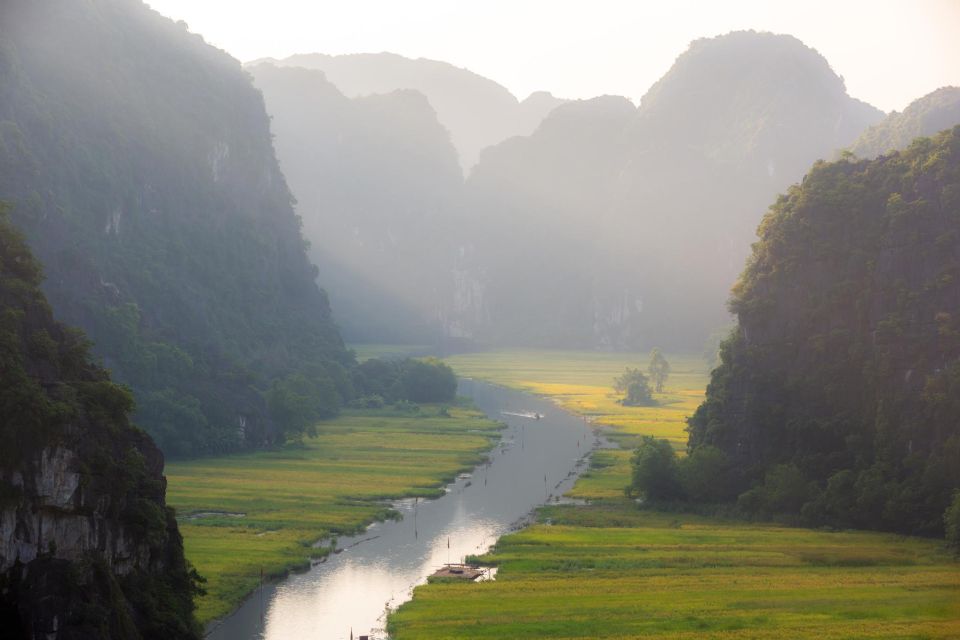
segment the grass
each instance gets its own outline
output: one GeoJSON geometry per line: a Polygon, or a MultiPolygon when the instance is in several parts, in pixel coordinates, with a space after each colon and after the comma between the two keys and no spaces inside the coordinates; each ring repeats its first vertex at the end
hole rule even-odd
{"type": "MultiPolygon", "coordinates": [[[[434,584],[417,587],[413,600],[389,617],[390,636],[396,640],[463,638],[711,638],[738,639],[823,638],[960,638],[960,566],[945,553],[940,542],[868,532],[831,532],[642,510],[622,495],[629,478],[629,450],[596,451],[590,472],[577,483],[572,494],[592,500],[586,506],[552,506],[539,510],[537,524],[501,539],[484,561],[499,567],[496,581],[476,584],[434,584]]],[[[449,361],[461,373],[555,397],[564,407],[582,411],[610,425],[622,444],[629,445],[642,433],[665,435],[678,445],[684,441],[682,413],[693,411],[707,379],[692,359],[667,357],[681,374],[671,380],[666,398],[677,399],[652,409],[636,410],[616,406],[602,383],[620,372],[627,361],[634,367],[645,360],[607,354],[521,351],[459,356],[449,361]]]]}
{"type": "Polygon", "coordinates": [[[459,375],[481,379],[551,398],[567,410],[590,417],[598,423],[614,427],[608,435],[626,448],[634,448],[641,435],[651,435],[668,440],[679,450],[686,446],[686,419],[702,401],[709,374],[700,356],[668,355],[672,370],[663,394],[654,394],[657,407],[626,407],[617,402],[621,397],[612,390],[612,381],[628,367],[646,369],[650,355],[645,353],[613,353],[582,351],[508,350],[452,356],[446,360],[459,375]]]}
{"type": "Polygon", "coordinates": [[[261,566],[266,574],[273,577],[309,565],[309,560],[329,553],[329,546],[311,546],[321,538],[358,531],[372,521],[392,515],[383,500],[416,496],[430,497],[442,494],[442,487],[460,472],[477,465],[499,435],[499,426],[471,408],[451,407],[448,417],[439,415],[437,407],[425,407],[416,415],[384,411],[347,412],[338,419],[321,424],[319,436],[271,451],[169,463],[166,468],[168,483],[167,501],[177,509],[187,557],[207,579],[207,594],[198,601],[198,617],[205,623],[231,612],[258,583],[261,566]]]}

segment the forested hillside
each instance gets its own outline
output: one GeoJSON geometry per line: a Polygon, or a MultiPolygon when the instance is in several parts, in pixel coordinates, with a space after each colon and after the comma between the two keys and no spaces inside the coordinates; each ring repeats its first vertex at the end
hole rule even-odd
{"type": "Polygon", "coordinates": [[[348,340],[359,342],[398,342],[433,344],[441,338],[441,310],[451,291],[457,247],[462,241],[457,218],[463,182],[456,151],[426,98],[418,92],[406,90],[349,99],[327,80],[321,71],[262,63],[246,67],[266,100],[281,166],[297,198],[297,210],[302,219],[312,261],[318,265],[337,320],[348,340]]]}
{"type": "Polygon", "coordinates": [[[960,209],[960,131],[958,127],[873,161],[820,163],[772,207],[760,226],[759,239],[732,296],[731,309],[739,318],[738,328],[722,349],[722,364],[714,371],[705,402],[690,421],[690,469],[703,476],[715,500],[738,498],[741,509],[760,514],[792,514],[807,523],[887,529],[929,535],[943,531],[943,514],[960,482],[960,209]]]}
{"type": "Polygon", "coordinates": [[[52,312],[39,288],[42,269],[0,207],[0,416],[0,583],[0,634],[5,638],[113,638],[165,640],[199,638],[202,634],[192,615],[195,582],[184,559],[182,541],[171,509],[164,505],[163,456],[147,435],[130,425],[128,418],[133,402],[129,391],[111,382],[107,372],[90,363],[84,335],[53,320],[52,312]]]}
{"type": "Polygon", "coordinates": [[[320,70],[345,95],[352,98],[380,94],[388,94],[398,90],[415,90],[424,95],[437,114],[438,120],[450,133],[452,142],[457,150],[463,171],[469,173],[483,149],[513,136],[530,134],[551,110],[565,101],[544,92],[535,92],[521,102],[505,88],[492,80],[445,62],[420,58],[412,59],[391,53],[357,54],[333,56],[315,53],[295,55],[281,60],[263,60],[281,66],[320,70]]]}
{"type": "Polygon", "coordinates": [[[13,203],[12,219],[24,232],[47,274],[45,290],[56,313],[67,322],[82,327],[94,342],[94,354],[137,395],[137,419],[169,455],[221,451],[272,441],[282,436],[263,394],[273,387],[273,405],[282,404],[286,387],[295,386],[322,400],[324,413],[335,413],[347,379],[342,366],[350,362],[306,252],[289,190],[275,160],[264,103],[237,61],[137,1],[93,0],[84,2],[11,0],[0,5],[0,197],[13,203]]]}
{"type": "Polygon", "coordinates": [[[902,113],[893,112],[877,124],[866,130],[849,149],[853,154],[862,158],[874,158],[886,152],[905,149],[917,137],[930,136],[944,130],[960,124],[960,87],[943,87],[914,101],[902,113]]]}

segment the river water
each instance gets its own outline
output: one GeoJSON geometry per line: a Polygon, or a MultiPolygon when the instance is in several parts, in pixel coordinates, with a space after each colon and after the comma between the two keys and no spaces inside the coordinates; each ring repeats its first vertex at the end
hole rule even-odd
{"type": "Polygon", "coordinates": [[[387,608],[395,608],[410,598],[412,589],[445,563],[461,561],[467,555],[484,552],[503,534],[520,526],[535,506],[557,498],[568,490],[585,464],[585,456],[597,442],[586,422],[535,396],[470,380],[461,380],[459,393],[473,397],[475,404],[490,417],[508,424],[487,463],[447,487],[447,494],[435,500],[401,501],[394,506],[403,514],[403,520],[372,524],[363,534],[337,540],[339,552],[304,572],[258,589],[239,609],[213,628],[207,637],[213,640],[265,639],[270,640],[335,640],[364,635],[383,639],[387,608]]]}

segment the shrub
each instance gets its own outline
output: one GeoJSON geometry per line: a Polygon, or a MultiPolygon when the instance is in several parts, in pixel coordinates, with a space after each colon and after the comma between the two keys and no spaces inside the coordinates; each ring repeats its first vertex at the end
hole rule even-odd
{"type": "Polygon", "coordinates": [[[632,460],[632,480],[631,489],[641,494],[649,501],[667,501],[674,500],[684,497],[679,475],[679,469],[675,452],[669,442],[644,435],[642,443],[637,449],[632,460]]]}

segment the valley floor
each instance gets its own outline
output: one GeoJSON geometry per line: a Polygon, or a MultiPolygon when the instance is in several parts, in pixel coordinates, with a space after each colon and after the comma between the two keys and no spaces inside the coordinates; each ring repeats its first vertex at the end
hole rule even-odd
{"type": "MultiPolygon", "coordinates": [[[[938,541],[867,532],[831,532],[640,510],[621,490],[629,481],[629,450],[597,451],[590,472],[578,482],[572,493],[591,502],[583,506],[553,506],[541,509],[535,525],[501,539],[484,561],[499,566],[496,582],[474,584],[430,584],[416,588],[414,598],[390,617],[390,632],[395,640],[462,638],[837,638],[960,638],[960,566],[946,554],[938,541]]],[[[563,406],[611,426],[610,433],[623,447],[631,447],[644,432],[667,438],[679,448],[685,442],[684,421],[702,397],[707,378],[705,368],[693,358],[668,357],[675,371],[657,408],[631,408],[617,405],[609,383],[627,366],[645,366],[646,356],[568,352],[508,351],[452,357],[448,361],[459,373],[553,397],[563,406]]]]}
{"type": "Polygon", "coordinates": [[[308,566],[311,558],[320,558],[329,553],[329,541],[318,547],[311,546],[323,537],[356,532],[371,522],[391,515],[386,500],[415,496],[436,497],[457,474],[478,464],[498,437],[500,425],[483,417],[478,411],[463,407],[449,407],[449,416],[440,415],[438,406],[425,406],[416,414],[388,411],[346,411],[340,418],[320,424],[320,435],[275,450],[167,463],[168,503],[176,508],[187,557],[207,580],[207,594],[198,601],[198,617],[205,623],[229,613],[258,585],[261,570],[269,577],[308,566]]]}

